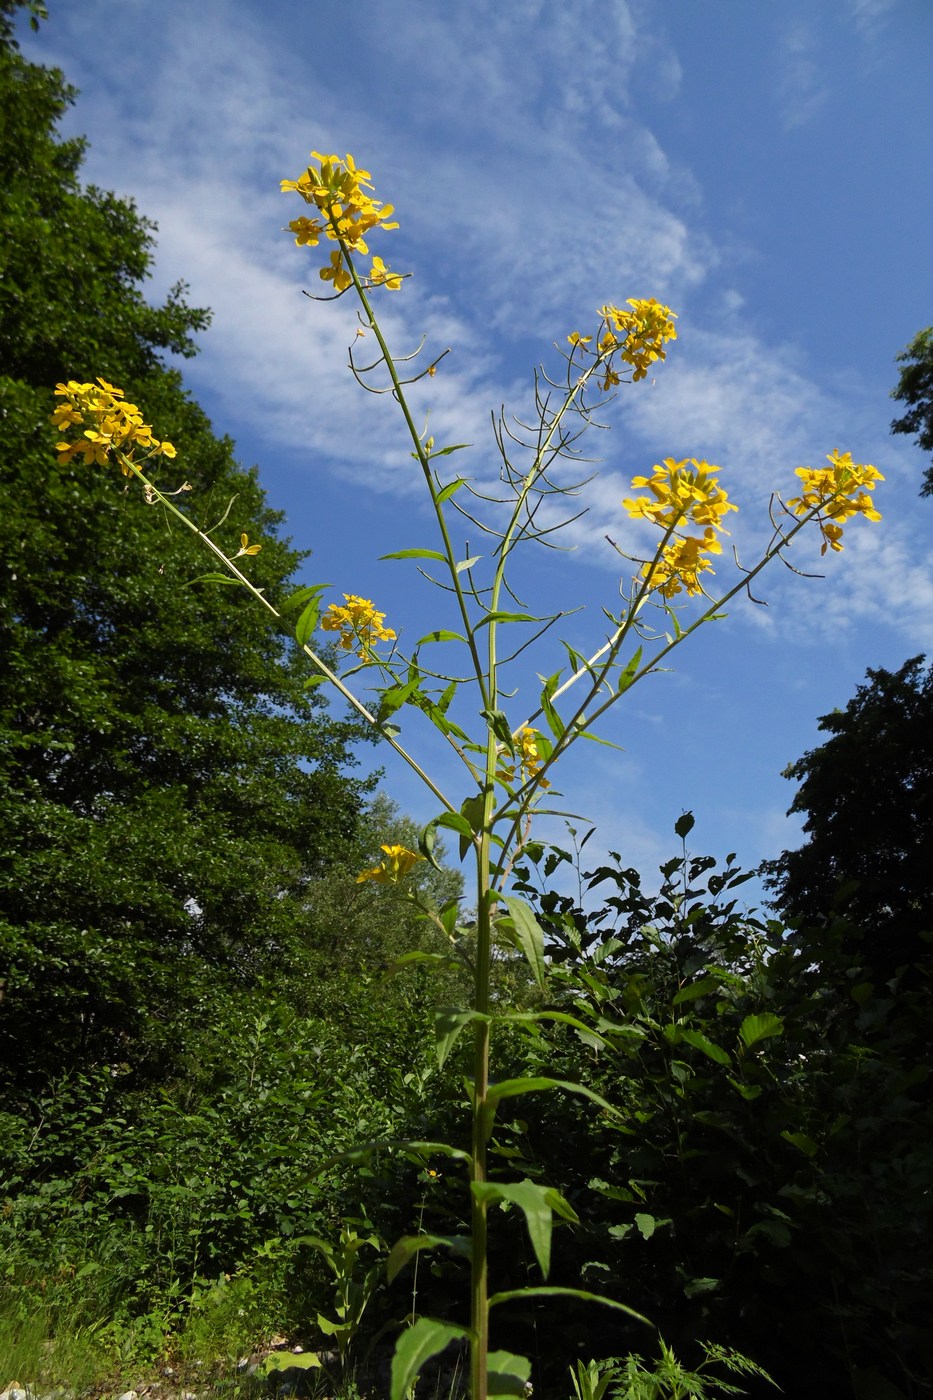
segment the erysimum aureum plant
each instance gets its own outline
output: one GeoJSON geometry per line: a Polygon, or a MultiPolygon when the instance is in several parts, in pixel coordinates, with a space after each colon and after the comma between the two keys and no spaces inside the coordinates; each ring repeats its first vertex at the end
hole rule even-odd
{"type": "Polygon", "coordinates": [[[517,1294],[488,1291],[487,1230],[491,1206],[514,1206],[523,1214],[543,1280],[525,1294],[569,1294],[629,1312],[623,1301],[547,1285],[553,1218],[575,1219],[572,1209],[556,1190],[538,1182],[490,1180],[486,1153],[497,1105],[506,1098],[556,1089],[597,1097],[584,1087],[540,1076],[494,1081],[489,1076],[494,1028],[548,1018],[574,1022],[566,1013],[505,1007],[490,996],[493,945],[506,940],[524,959],[542,992],[548,977],[543,935],[529,905],[509,887],[511,867],[527,838],[534,813],[552,812],[554,767],[573,743],[590,738],[599,719],[702,625],[713,619],[812,523],[822,532],[823,550],[840,550],[843,524],[856,515],[879,520],[871,493],[881,473],[834,450],[827,467],[799,469],[800,495],[770,500],[771,538],[757,562],[711,593],[725,523],[736,507],[720,484],[719,468],[702,460],[668,458],[631,482],[634,495],[621,504],[630,519],[656,532],[646,558],[613,545],[625,563],[619,609],[603,609],[609,626],[587,656],[562,642],[565,663],[545,665],[531,704],[505,685],[519,654],[549,645],[557,617],[537,616],[515,602],[508,580],[513,551],[534,541],[547,545],[561,525],[561,505],[586,483],[565,484],[559,467],[579,457],[578,441],[606,396],[624,383],[636,384],[663,361],[676,333],[674,312],[652,298],[601,306],[592,333],[567,335],[559,379],[536,373],[534,423],[526,429],[501,416],[494,423],[501,486],[493,495],[448,467],[460,444],[439,445],[417,427],[408,392],[414,381],[433,378],[446,350],[411,374],[412,357],[392,354],[373,308],[375,293],[400,291],[405,277],[369,251],[367,240],[395,227],[392,207],[376,200],[370,176],[349,157],[314,154],[300,178],[281,182],[311,209],[288,225],[299,247],[333,246],[318,272],[329,296],[355,296],[363,329],[379,348],[369,365],[349,364],[360,385],[390,392],[404,420],[434,526],[434,540],[384,557],[411,561],[442,590],[450,615],[406,652],[374,603],[351,592],[324,606],[325,584],[300,587],[278,612],[238,565],[261,547],[241,536],[238,548],[225,548],[189,512],[155,481],[154,470],[176,450],[154,436],[138,408],[107,382],[60,384],[54,421],[65,437],[58,452],[93,466],[113,462],[202,540],[224,569],[204,579],[238,583],[274,616],[295,616],[294,635],[316,669],[314,679],[329,682],[419,776],[439,804],[417,851],[386,845],[382,862],[358,877],[401,887],[416,861],[432,858],[437,826],[455,831],[476,875],[463,912],[457,901],[425,911],[449,941],[448,955],[413,952],[399,961],[457,961],[470,970],[472,1004],[438,1010],[437,1047],[442,1065],[462,1032],[473,1034],[473,1066],[469,1086],[470,1152],[439,1143],[395,1142],[393,1146],[423,1160],[440,1153],[462,1162],[469,1185],[470,1236],[414,1236],[398,1241],[389,1259],[390,1278],[422,1249],[450,1248],[471,1258],[471,1317],[466,1324],[415,1317],[398,1342],[393,1370],[392,1400],[400,1400],[426,1360],[456,1338],[470,1340],[472,1400],[520,1391],[531,1370],[527,1359],[489,1350],[489,1309],[517,1294]],[[462,771],[463,789],[455,793],[422,766],[401,737],[400,719],[416,710],[439,729],[462,771]],[[457,549],[459,526],[488,540],[487,558],[457,549]],[[331,665],[313,643],[318,627],[336,647],[338,661],[331,665]],[[480,711],[482,726],[471,734],[462,716],[480,711]],[[450,663],[428,663],[424,653],[455,656],[450,663]]]}

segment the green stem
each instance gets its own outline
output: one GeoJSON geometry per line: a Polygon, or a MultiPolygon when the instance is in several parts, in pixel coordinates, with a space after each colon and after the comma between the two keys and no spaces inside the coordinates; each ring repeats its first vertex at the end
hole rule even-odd
{"type": "MultiPolygon", "coordinates": [[[[283,622],[282,616],[261,590],[256,588],[219,546],[150,481],[135,463],[121,453],[117,453],[119,461],[132,472],[143,485],[150,499],[157,500],[198,537],[253,597],[258,601],[279,621],[283,622]]],[[[450,813],[458,810],[411,755],[400,745],[394,737],[383,730],[372,713],[343,683],[338,675],[305,643],[300,647],[321,673],[331,683],[358,714],[384,739],[418,776],[450,813]]]]}

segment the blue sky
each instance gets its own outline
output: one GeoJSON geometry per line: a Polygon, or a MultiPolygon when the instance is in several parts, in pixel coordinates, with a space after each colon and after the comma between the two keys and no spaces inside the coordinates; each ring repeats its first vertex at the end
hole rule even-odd
{"type": "MultiPolygon", "coordinates": [[[[285,509],[292,538],[314,551],[306,578],[373,598],[406,639],[446,623],[443,603],[407,564],[376,561],[390,550],[437,544],[391,402],[362,395],[345,367],[354,324],[351,306],[311,303],[318,262],[281,230],[304,207],[277,187],[303,170],[313,149],[352,154],[373,173],[378,197],[395,204],[401,228],[372,249],[414,277],[379,302],[393,348],[453,349],[417,403],[438,441],[476,444],[452,462],[482,483],[497,469],[488,415],[501,404],[527,415],[533,365],[558,363],[553,343],[591,329],[600,304],[654,295],[678,312],[679,338],[652,382],[622,388],[592,449],[603,461],[566,555],[529,558],[520,583],[540,612],[585,605],[561,633],[582,650],[603,640],[601,607],[617,604],[619,569],[604,536],[638,545],[620,505],[632,478],[666,457],[705,456],[742,509],[731,530],[744,563],[766,541],[769,492],[792,492],[794,469],[839,448],[882,470],[881,525],[852,522],[843,553],[820,563],[816,545],[794,549],[795,566],[827,575],[806,581],[775,565],[758,587],[767,609],[740,601],[618,707],[603,732],[624,750],[581,744],[558,774],[568,807],[598,823],[591,850],[615,849],[647,872],[676,849],[671,826],[684,807],[696,812],[693,848],[756,863],[798,840],[782,768],[818,741],[817,716],[848,701],[868,666],[894,666],[933,646],[933,502],[917,500],[925,459],[906,439],[889,436],[896,355],[933,316],[933,261],[930,256],[933,9],[927,0],[789,0],[769,5],[739,0],[470,0],[361,0],[349,7],[314,1],[52,0],[50,24],[21,38],[28,56],[61,66],[82,94],[64,129],[90,138],[85,179],[132,197],[159,228],[153,298],[181,277],[215,319],[185,380],[246,464],[257,463],[272,505],[285,509]]],[[[409,774],[387,760],[386,789],[424,821],[436,807],[409,774]]],[[[412,728],[411,742],[454,793],[463,786],[438,742],[412,728]]],[[[520,676],[514,723],[524,719],[531,676],[520,676]]],[[[554,647],[532,667],[548,675],[564,660],[554,647]]]]}

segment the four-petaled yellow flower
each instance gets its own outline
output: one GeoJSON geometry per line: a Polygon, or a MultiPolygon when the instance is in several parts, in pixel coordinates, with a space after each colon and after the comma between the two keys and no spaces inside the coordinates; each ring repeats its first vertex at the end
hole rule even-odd
{"type": "Polygon", "coordinates": [[[397,885],[399,880],[409,874],[416,863],[424,859],[420,854],[410,851],[402,845],[383,845],[379,848],[385,853],[386,858],[378,866],[362,872],[357,876],[356,883],[373,882],[390,885],[397,885]]]}
{"type": "Polygon", "coordinates": [[[66,400],[51,413],[50,421],[63,432],[87,424],[80,439],[74,442],[63,441],[56,445],[60,462],[69,463],[76,457],[82,457],[85,465],[105,465],[111,453],[115,451],[127,460],[120,463],[123,474],[128,476],[132,473],[126,461],[133,462],[136,446],[145,449],[147,456],[176,457],[176,451],[171,442],[154,439],[151,426],[144,423],[141,412],[135,404],[125,402],[123,391],[99,377],[96,383],[83,383],[72,380],[56,385],[55,395],[66,400]]]}
{"type": "Polygon", "coordinates": [[[629,299],[626,304],[630,311],[609,304],[602,307],[600,313],[606,324],[606,333],[600,343],[601,350],[613,349],[612,341],[617,340],[621,345],[621,358],[633,367],[633,382],[646,378],[650,365],[666,358],[665,342],[676,339],[676,330],[673,323],[676,317],[669,307],[650,297],[649,299],[629,299]]]}
{"type": "Polygon", "coordinates": [[[704,592],[699,575],[713,570],[706,554],[722,552],[715,531],[727,533],[722,522],[725,514],[738,508],[729,501],[713,473],[720,469],[697,459],[676,460],[669,458],[661,465],[655,465],[652,477],[638,476],[631,481],[634,488],[647,488],[651,495],[624,499],[623,504],[631,518],[649,520],[663,530],[668,537],[656,558],[642,567],[641,574],[651,590],[657,589],[667,600],[684,589],[692,596],[704,592]],[[702,528],[702,536],[677,533],[690,525],[702,528]]]}
{"type": "MultiPolygon", "coordinates": [[[[524,726],[514,737],[515,758],[519,766],[521,782],[536,778],[544,762],[544,758],[539,747],[541,738],[540,732],[529,726],[524,726]]],[[[516,761],[504,760],[507,751],[504,747],[500,750],[504,757],[498,764],[496,775],[499,780],[510,785],[515,782],[516,761]]],[[[544,790],[550,786],[549,779],[541,778],[538,785],[544,790]]]]}
{"type": "Polygon", "coordinates": [[[391,271],[379,256],[374,256],[369,276],[370,282],[374,285],[384,284],[391,290],[400,289],[402,284],[402,275],[391,271]]]}
{"type": "Polygon", "coordinates": [[[383,626],[385,614],[377,611],[371,601],[355,595],[344,595],[346,606],[331,603],[320,624],[324,630],[340,632],[338,644],[344,651],[356,650],[360,659],[366,662],[375,643],[382,640],[395,640],[396,632],[383,626]]]}
{"type": "Polygon", "coordinates": [[[803,483],[803,494],[788,501],[787,506],[793,515],[802,516],[815,509],[823,540],[821,555],[828,549],[841,552],[842,522],[859,514],[873,522],[882,518],[869,494],[877,481],[883,481],[885,477],[871,465],[854,463],[850,453],[841,454],[837,449],[827,456],[830,467],[815,469],[802,467],[795,470],[803,483]]]}
{"type": "MultiPolygon", "coordinates": [[[[373,187],[369,172],[358,168],[349,153],[342,161],[338,156],[312,151],[313,162],[298,179],[281,181],[282,192],[297,192],[307,203],[315,206],[323,218],[301,218],[291,221],[288,226],[299,245],[317,246],[322,234],[341,245],[341,252],[331,254],[330,264],[318,272],[322,280],[333,282],[338,292],[345,290],[352,280],[343,262],[343,250],[368,254],[366,237],[373,228],[394,229],[399,225],[391,219],[393,207],[375,200],[369,192],[373,187]]],[[[401,286],[401,276],[389,271],[379,259],[375,259],[369,280],[375,285],[383,284],[393,290],[401,286]]]]}
{"type": "Polygon", "coordinates": [[[234,558],[238,558],[242,556],[254,556],[261,552],[262,546],[258,544],[250,545],[248,534],[242,533],[240,537],[240,548],[234,558]]]}

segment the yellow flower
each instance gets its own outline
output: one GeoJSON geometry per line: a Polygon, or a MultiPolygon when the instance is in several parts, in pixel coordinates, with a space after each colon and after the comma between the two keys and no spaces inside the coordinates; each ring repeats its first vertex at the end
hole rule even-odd
{"type": "Polygon", "coordinates": [[[401,274],[391,272],[379,256],[373,258],[373,262],[368,278],[373,285],[385,284],[390,290],[400,289],[403,281],[401,274]]]}
{"type": "MultiPolygon", "coordinates": [[[[651,364],[666,358],[664,346],[667,341],[676,339],[676,330],[673,323],[676,317],[669,307],[651,299],[629,299],[625,304],[633,310],[628,311],[609,304],[601,308],[600,313],[607,325],[607,335],[611,336],[614,331],[625,335],[620,357],[633,367],[633,381],[644,379],[651,364]]],[[[607,343],[605,335],[600,348],[607,343]]]]}
{"type": "Polygon", "coordinates": [[[331,604],[321,622],[322,630],[339,631],[338,645],[345,650],[356,650],[360,660],[366,661],[375,643],[382,640],[395,640],[396,632],[383,626],[385,614],[377,611],[371,601],[355,595],[344,595],[346,606],[331,604]]]}
{"type": "MultiPolygon", "coordinates": [[[[526,725],[516,735],[514,741],[515,755],[519,765],[522,783],[537,776],[544,762],[539,746],[541,736],[538,730],[526,725]]],[[[513,784],[515,780],[515,762],[503,761],[498,764],[496,776],[504,783],[513,784]]],[[[551,785],[547,778],[540,778],[539,787],[546,789],[551,785]]],[[[507,751],[504,747],[500,750],[504,756],[507,751]]]]}
{"type": "Polygon", "coordinates": [[[714,572],[710,563],[701,551],[721,552],[721,547],[712,530],[707,530],[702,539],[690,536],[676,540],[663,548],[660,558],[645,564],[640,575],[647,580],[650,589],[659,591],[665,599],[669,599],[685,589],[688,595],[693,596],[705,592],[698,576],[707,571],[714,572]]]}
{"type": "Polygon", "coordinates": [[[721,519],[730,511],[738,509],[729,499],[713,474],[720,469],[698,459],[683,459],[680,463],[669,457],[662,465],[655,465],[652,477],[637,476],[631,481],[634,488],[646,488],[652,493],[649,497],[627,498],[622,502],[631,518],[646,519],[666,530],[689,522],[703,527],[712,526],[726,533],[721,519]]]}
{"type": "Polygon", "coordinates": [[[574,347],[589,344],[592,340],[592,336],[581,336],[578,332],[574,332],[567,336],[568,343],[574,347]]]}
{"type": "MultiPolygon", "coordinates": [[[[323,223],[317,219],[298,219],[289,224],[299,244],[316,246],[322,232],[331,240],[340,242],[354,252],[367,253],[366,235],[375,228],[394,229],[399,225],[390,219],[395,209],[374,199],[369,192],[373,187],[369,172],[357,167],[349,153],[342,161],[338,156],[312,151],[312,163],[297,180],[284,180],[279,183],[283,192],[296,192],[309,204],[313,204],[323,217],[323,223]]],[[[386,284],[395,289],[395,284],[386,277],[386,284]]],[[[332,280],[334,274],[328,273],[325,280],[332,280]]]]}
{"type": "Polygon", "coordinates": [[[390,885],[395,885],[410,872],[416,863],[425,858],[419,854],[411,851],[401,845],[383,845],[379,848],[385,853],[386,858],[378,866],[362,872],[357,876],[356,883],[373,882],[390,885]]]}
{"type": "Polygon", "coordinates": [[[352,284],[352,277],[344,265],[342,252],[336,250],[330,254],[330,266],[319,269],[319,275],[322,281],[333,281],[336,290],[341,293],[352,284]]]}
{"type": "MultiPolygon", "coordinates": [[[[84,429],[81,439],[74,442],[63,441],[56,445],[60,462],[67,463],[81,456],[85,465],[104,465],[114,450],[133,463],[136,446],[145,449],[148,455],[176,456],[175,448],[170,442],[154,439],[151,427],[144,423],[141,412],[135,404],[123,402],[124,392],[101,378],[94,384],[70,380],[56,386],[55,395],[67,401],[54,409],[50,421],[62,431],[88,423],[93,425],[84,429]]],[[[131,475],[130,468],[121,461],[123,475],[131,475]]]]}
{"type": "Polygon", "coordinates": [[[875,490],[875,481],[884,481],[884,476],[868,463],[852,462],[852,452],[840,452],[836,450],[827,457],[828,467],[798,467],[796,473],[803,483],[803,491],[789,500],[786,505],[792,515],[806,515],[813,511],[823,537],[822,555],[829,549],[841,550],[842,520],[851,520],[853,515],[864,515],[866,520],[880,520],[881,516],[868,492],[875,490]]]}
{"type": "Polygon", "coordinates": [[[242,533],[240,537],[240,548],[234,558],[238,558],[242,556],[254,556],[261,552],[262,546],[258,544],[250,545],[248,534],[242,533]]]}

